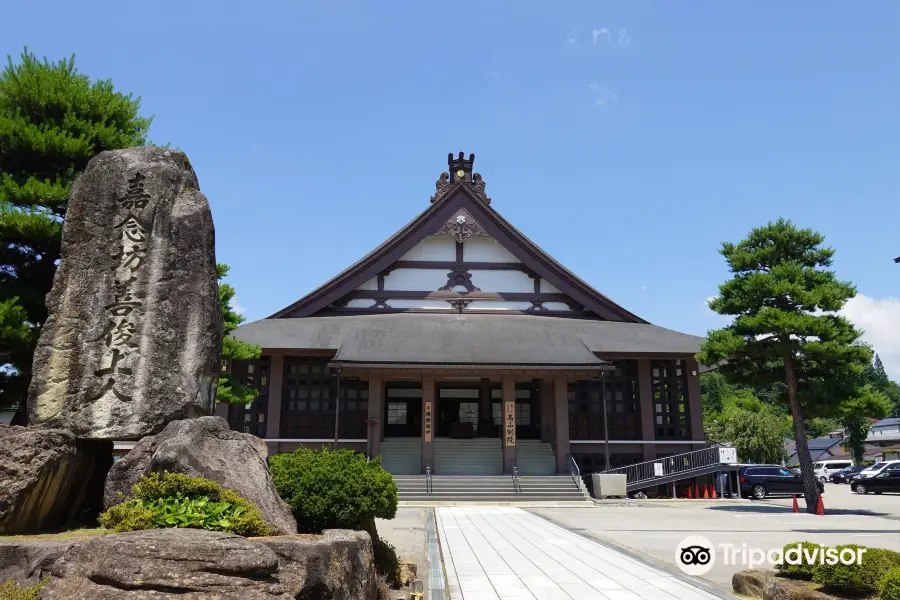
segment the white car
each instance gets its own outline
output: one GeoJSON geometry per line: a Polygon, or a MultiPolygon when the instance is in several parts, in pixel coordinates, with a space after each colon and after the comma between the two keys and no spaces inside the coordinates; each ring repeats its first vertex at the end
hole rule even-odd
{"type": "Polygon", "coordinates": [[[890,460],[892,461],[878,462],[868,467],[859,473],[857,477],[864,478],[870,478],[876,476],[886,469],[892,467],[900,465],[900,460],[890,460]]]}
{"type": "Polygon", "coordinates": [[[814,474],[816,478],[823,483],[829,481],[831,474],[853,465],[852,461],[848,460],[825,460],[814,463],[814,474]]]}

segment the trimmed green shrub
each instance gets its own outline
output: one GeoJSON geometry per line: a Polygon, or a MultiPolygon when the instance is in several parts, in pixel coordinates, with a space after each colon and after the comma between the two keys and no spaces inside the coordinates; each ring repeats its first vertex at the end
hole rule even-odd
{"type": "Polygon", "coordinates": [[[270,468],[278,493],[290,507],[298,523],[298,531],[306,533],[317,533],[327,529],[365,529],[368,522],[375,518],[391,519],[395,516],[398,501],[397,488],[390,474],[383,469],[379,457],[367,462],[365,456],[347,449],[335,451],[299,449],[295,452],[275,455],[270,458],[270,468]]]}
{"type": "Polygon", "coordinates": [[[41,589],[46,586],[49,580],[44,580],[32,586],[27,587],[23,587],[17,582],[13,580],[9,580],[0,585],[0,600],[38,600],[41,589]]]}
{"type": "MultiPolygon", "coordinates": [[[[788,564],[786,560],[775,566],[780,576],[791,578],[808,580],[812,579],[818,564],[809,564],[805,560],[801,560],[801,564],[794,565],[788,564]]],[[[804,551],[812,552],[814,550],[821,552],[824,550],[817,544],[812,542],[802,541],[788,544],[783,547],[783,556],[787,556],[787,552],[792,549],[794,554],[798,546],[800,547],[801,559],[804,551]]]]}
{"type": "Polygon", "coordinates": [[[879,600],[900,600],[900,566],[890,569],[882,578],[879,590],[879,600]]]}
{"type": "MultiPolygon", "coordinates": [[[[829,589],[842,590],[853,593],[868,594],[877,592],[884,576],[893,568],[900,567],[900,552],[875,548],[867,548],[859,565],[855,562],[849,565],[839,564],[832,565],[826,564],[818,565],[812,580],[829,589]]],[[[839,552],[844,549],[860,549],[866,547],[853,544],[849,544],[835,547],[839,552]]]]}
{"type": "Polygon", "coordinates": [[[246,536],[265,536],[271,533],[257,507],[232,490],[223,488],[215,482],[208,479],[164,472],[151,474],[141,479],[133,488],[134,498],[111,508],[99,516],[101,526],[118,532],[165,528],[192,528],[226,532],[246,536]]]}

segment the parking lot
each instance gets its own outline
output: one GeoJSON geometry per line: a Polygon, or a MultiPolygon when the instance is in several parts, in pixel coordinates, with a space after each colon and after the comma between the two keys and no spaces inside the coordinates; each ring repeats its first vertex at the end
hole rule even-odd
{"type": "Polygon", "coordinates": [[[826,483],[824,497],[825,517],[805,513],[803,500],[799,501],[801,513],[791,513],[791,497],[758,501],[744,500],[717,501],[708,503],[694,501],[644,502],[637,506],[600,506],[584,508],[535,508],[533,512],[581,534],[624,549],[676,570],[675,553],[677,544],[689,535],[700,535],[706,538],[717,548],[715,566],[704,578],[723,589],[731,590],[731,576],[748,566],[731,562],[722,551],[722,544],[731,544],[733,549],[742,547],[767,549],[778,548],[795,541],[808,541],[830,545],[856,543],[900,551],[900,494],[866,495],[853,494],[847,485],[826,483]]]}

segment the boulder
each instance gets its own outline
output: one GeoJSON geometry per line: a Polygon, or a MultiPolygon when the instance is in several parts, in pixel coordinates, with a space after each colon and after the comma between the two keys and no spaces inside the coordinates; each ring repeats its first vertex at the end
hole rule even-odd
{"type": "Polygon", "coordinates": [[[208,478],[227,488],[232,489],[258,506],[265,521],[277,532],[283,534],[297,533],[297,525],[288,506],[278,495],[267,465],[268,450],[264,442],[255,436],[231,430],[225,420],[219,417],[203,417],[172,422],[159,434],[143,438],[133,449],[113,466],[107,477],[104,495],[104,505],[106,509],[132,497],[131,488],[143,476],[150,473],[167,471],[208,478]]]}
{"type": "Polygon", "coordinates": [[[15,581],[24,586],[30,586],[49,576],[53,566],[70,547],[74,544],[76,540],[32,540],[19,539],[11,541],[0,541],[0,583],[10,580],[15,581]]]}
{"type": "Polygon", "coordinates": [[[776,576],[775,572],[768,570],[748,569],[734,574],[732,578],[732,587],[734,592],[743,596],[758,598],[762,598],[765,587],[769,580],[776,576]]]}
{"type": "Polygon", "coordinates": [[[762,598],[765,600],[835,600],[835,597],[816,590],[811,587],[809,582],[786,579],[778,577],[772,577],[766,583],[763,592],[762,598]]]}
{"type": "Polygon", "coordinates": [[[102,503],[104,478],[112,462],[112,442],[78,441],[72,432],[62,429],[40,429],[0,425],[0,534],[30,533],[57,528],[74,522],[86,512],[96,515],[102,503]]]}
{"type": "Polygon", "coordinates": [[[165,529],[106,535],[73,544],[51,568],[49,583],[40,596],[44,600],[135,600],[175,598],[182,600],[292,600],[375,600],[376,586],[370,538],[365,532],[328,531],[322,536],[305,535],[249,539],[234,535],[193,529],[165,529]]]}
{"type": "Polygon", "coordinates": [[[376,598],[376,576],[374,568],[371,537],[363,531],[329,530],[320,536],[314,535],[287,536],[282,538],[259,538],[259,542],[273,551],[279,558],[280,567],[278,578],[292,598],[306,599],[333,598],[376,598]]]}
{"type": "Polygon", "coordinates": [[[210,598],[258,600],[287,600],[293,597],[283,593],[276,577],[279,566],[278,556],[263,545],[235,535],[192,529],[164,529],[132,532],[103,536],[72,546],[52,568],[50,582],[42,593],[42,600],[142,600],[148,598],[172,598],[191,599],[210,598]]]}
{"type": "Polygon", "coordinates": [[[85,439],[134,440],[160,432],[169,421],[213,414],[223,328],[216,274],[213,222],[206,198],[200,193],[197,178],[184,152],[150,146],[103,152],[91,160],[72,188],[62,232],[61,258],[47,302],[48,319],[42,328],[34,359],[28,406],[30,424],[66,428],[85,439]]]}

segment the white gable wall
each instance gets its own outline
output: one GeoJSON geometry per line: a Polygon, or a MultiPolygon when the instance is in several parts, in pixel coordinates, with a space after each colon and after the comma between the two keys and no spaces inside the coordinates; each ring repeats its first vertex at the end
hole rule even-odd
{"type": "Polygon", "coordinates": [[[463,257],[465,262],[488,262],[521,263],[518,259],[493,238],[478,236],[473,236],[464,242],[463,251],[463,257]]]}
{"type": "Polygon", "coordinates": [[[456,253],[455,240],[446,234],[439,236],[430,236],[425,238],[421,242],[408,252],[402,256],[400,260],[409,261],[455,261],[456,253]]]}

